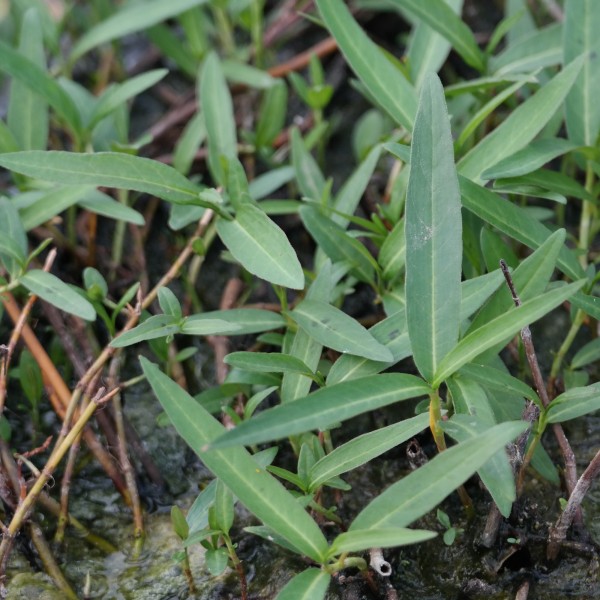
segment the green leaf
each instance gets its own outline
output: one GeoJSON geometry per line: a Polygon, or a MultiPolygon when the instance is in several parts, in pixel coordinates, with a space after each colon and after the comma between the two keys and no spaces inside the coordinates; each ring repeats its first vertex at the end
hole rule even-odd
{"type": "Polygon", "coordinates": [[[328,550],[328,544],[318,526],[286,489],[265,470],[259,468],[250,454],[244,448],[205,451],[204,448],[225,431],[224,427],[198,404],[191,396],[160,371],[156,365],[141,357],[142,368],[153,390],[178,432],[210,470],[224,483],[246,508],[290,543],[299,552],[318,562],[322,562],[328,550]]]}
{"type": "MultiPolygon", "coordinates": [[[[322,345],[300,327],[295,334],[289,353],[303,362],[313,371],[317,370],[322,352],[322,345]]],[[[306,297],[312,300],[329,301],[333,286],[337,281],[333,275],[331,262],[327,259],[323,263],[319,272],[309,288],[306,297]]],[[[290,373],[284,373],[281,385],[281,402],[286,403],[301,398],[307,395],[313,382],[310,378],[301,375],[290,373]]]]}
{"type": "Polygon", "coordinates": [[[180,13],[207,2],[207,0],[171,0],[167,3],[161,0],[146,0],[141,3],[132,3],[124,5],[121,9],[115,12],[108,18],[88,30],[79,40],[72,49],[69,59],[72,63],[93,48],[135,32],[141,31],[166,20],[180,13]]]}
{"type": "Polygon", "coordinates": [[[585,284],[586,280],[581,280],[570,284],[562,286],[525,302],[518,308],[514,307],[507,312],[488,322],[463,338],[445,357],[439,365],[432,383],[433,388],[437,388],[442,382],[464,365],[471,361],[486,350],[514,335],[525,326],[542,317],[570,297],[585,284]]]}
{"type": "Polygon", "coordinates": [[[465,375],[487,388],[495,389],[502,392],[520,395],[533,401],[540,406],[541,402],[537,393],[529,386],[522,381],[505,372],[484,364],[471,363],[465,365],[461,368],[460,373],[465,375]]]}
{"type": "Polygon", "coordinates": [[[327,384],[332,385],[339,382],[378,373],[398,362],[412,353],[406,325],[405,310],[401,310],[381,321],[367,331],[379,342],[388,348],[392,355],[392,361],[385,362],[372,360],[350,354],[341,355],[333,365],[327,376],[327,384]]]}
{"type": "Polygon", "coordinates": [[[600,29],[600,14],[597,3],[593,0],[566,0],[565,5],[565,14],[563,42],[564,46],[564,64],[568,64],[583,53],[585,54],[584,65],[568,95],[565,102],[565,113],[568,136],[575,144],[595,147],[600,129],[600,112],[597,102],[600,95],[600,38],[597,33],[600,29]]]}
{"type": "Polygon", "coordinates": [[[574,143],[560,138],[546,138],[534,141],[524,148],[505,158],[487,169],[481,174],[481,178],[485,180],[519,176],[529,173],[541,167],[555,158],[572,150],[578,146],[574,143]]]}
{"type": "Polygon", "coordinates": [[[406,202],[406,302],[408,330],[415,362],[424,379],[431,380],[444,356],[455,346],[459,334],[461,293],[460,289],[462,256],[462,228],[460,195],[454,162],[451,131],[441,83],[434,74],[424,81],[414,128],[411,155],[411,169],[406,202]]]}
{"type": "Polygon", "coordinates": [[[175,532],[181,540],[185,540],[189,534],[189,526],[182,511],[178,506],[175,505],[171,507],[171,521],[175,532]]]}
{"type": "MultiPolygon", "coordinates": [[[[531,248],[535,249],[542,245],[552,234],[550,230],[520,207],[503,199],[495,193],[472,182],[464,177],[459,176],[463,207],[509,236],[531,248]]],[[[583,270],[574,253],[564,246],[560,250],[557,265],[560,270],[573,279],[577,279],[584,276],[583,270]]]]}
{"type": "Polygon", "coordinates": [[[104,118],[122,104],[153,86],[165,77],[168,73],[168,69],[157,69],[145,72],[122,83],[109,88],[101,96],[92,110],[87,126],[91,130],[104,118]]]}
{"type": "Polygon", "coordinates": [[[424,542],[437,536],[436,532],[424,530],[414,530],[406,528],[396,527],[387,527],[389,528],[376,529],[354,530],[343,533],[337,536],[332,543],[330,551],[331,555],[335,555],[347,552],[358,552],[374,548],[383,548],[403,546],[424,542]]]}
{"type": "Polygon", "coordinates": [[[242,352],[233,352],[227,355],[224,360],[225,363],[244,370],[260,372],[268,372],[295,373],[312,376],[313,372],[306,364],[296,357],[288,355],[276,353],[254,352],[242,352]]]}
{"type": "Polygon", "coordinates": [[[72,289],[55,276],[44,271],[35,269],[29,271],[19,278],[19,282],[31,292],[51,304],[64,311],[79,317],[85,320],[92,321],[96,319],[96,313],[91,303],[72,289]]]}
{"type": "Polygon", "coordinates": [[[302,195],[313,200],[317,201],[321,200],[325,186],[325,179],[317,163],[306,147],[298,129],[295,126],[291,131],[291,144],[292,162],[297,183],[302,195]]]}
{"type": "Polygon", "coordinates": [[[233,113],[233,105],[230,93],[216,53],[212,51],[205,59],[201,75],[199,97],[208,135],[209,163],[214,180],[222,186],[226,185],[226,176],[221,163],[221,157],[229,159],[237,156],[237,143],[235,121],[233,113]]]}
{"type": "Polygon", "coordinates": [[[236,309],[211,311],[190,316],[186,318],[181,328],[181,332],[191,335],[204,335],[204,331],[213,326],[215,321],[225,321],[230,329],[224,331],[219,335],[244,335],[277,329],[285,326],[285,321],[281,315],[272,311],[257,309],[240,308],[236,309]]]}
{"type": "Polygon", "coordinates": [[[145,225],[144,217],[139,212],[103,193],[96,189],[92,189],[85,194],[84,197],[77,201],[78,206],[97,214],[117,220],[123,221],[141,226],[145,225]]]}
{"type": "MultiPolygon", "coordinates": [[[[513,471],[506,452],[501,448],[484,464],[478,468],[478,473],[483,483],[492,497],[502,515],[507,518],[510,516],[512,505],[516,498],[516,491],[513,471]]],[[[447,421],[442,422],[441,426],[445,433],[458,442],[462,443],[479,435],[488,430],[488,424],[473,415],[455,414],[447,421]]]]}
{"type": "Polygon", "coordinates": [[[323,345],[343,353],[348,353],[380,361],[388,362],[393,360],[392,354],[384,345],[379,342],[361,325],[354,319],[333,306],[321,301],[307,299],[299,303],[290,315],[307,333],[323,345]]]}
{"type": "Polygon", "coordinates": [[[383,270],[383,278],[387,281],[392,281],[398,277],[403,270],[405,265],[406,251],[405,224],[403,220],[399,220],[391,231],[386,237],[381,247],[378,257],[378,261],[383,270]]]}
{"type": "Polygon", "coordinates": [[[596,338],[585,345],[577,351],[572,360],[571,365],[571,369],[578,369],[600,359],[600,338],[596,338]]]}
{"type": "Polygon", "coordinates": [[[500,187],[515,185],[524,185],[535,186],[547,189],[553,192],[567,196],[593,201],[596,199],[583,186],[568,175],[547,169],[539,169],[525,175],[515,178],[498,179],[495,184],[500,187]]]}
{"type": "Polygon", "coordinates": [[[110,342],[110,346],[114,348],[125,347],[142,341],[146,341],[172,335],[180,331],[180,324],[178,319],[167,314],[155,315],[148,318],[144,322],[130,330],[124,332],[110,342]]]}
{"type": "Polygon", "coordinates": [[[173,168],[157,161],[122,153],[106,152],[91,154],[85,154],[57,151],[29,151],[27,152],[9,153],[0,155],[0,165],[6,168],[34,178],[70,185],[87,184],[133,190],[154,195],[169,201],[184,204],[194,204],[211,208],[218,208],[215,204],[199,200],[199,189],[173,168]]]}
{"type": "Polygon", "coordinates": [[[429,414],[423,414],[357,437],[346,443],[339,446],[315,463],[309,473],[309,489],[314,490],[332,478],[342,474],[368,462],[374,458],[395,447],[424,430],[428,424],[429,414]]]}
{"type": "Polygon", "coordinates": [[[394,120],[408,130],[412,130],[417,107],[417,96],[414,89],[398,69],[392,64],[381,50],[368,37],[365,32],[356,22],[342,0],[317,0],[316,4],[325,23],[351,67],[376,100],[394,120]]]}
{"type": "Polygon", "coordinates": [[[16,275],[20,269],[24,261],[28,251],[27,237],[17,210],[12,202],[6,198],[0,196],[0,238],[5,241],[4,246],[5,250],[0,250],[0,257],[10,275],[16,275]]]}
{"type": "Polygon", "coordinates": [[[387,529],[393,527],[405,527],[434,508],[449,494],[468,479],[471,475],[509,442],[515,438],[526,429],[527,425],[521,422],[507,422],[493,427],[473,438],[444,451],[423,466],[389,487],[366,507],[356,518],[350,526],[349,531],[369,529],[387,529]]]}
{"type": "Polygon", "coordinates": [[[345,263],[352,267],[351,273],[361,281],[368,283],[372,282],[374,278],[374,272],[377,264],[362,243],[356,239],[348,235],[344,228],[323,214],[313,206],[302,206],[298,211],[305,227],[320,247],[334,263],[341,262],[345,263]]]}
{"type": "Polygon", "coordinates": [[[461,298],[460,317],[461,321],[468,318],[483,305],[492,293],[496,291],[502,282],[504,282],[504,278],[500,269],[497,269],[489,273],[476,277],[461,282],[461,298]]]}
{"type": "MultiPolygon", "coordinates": [[[[427,72],[438,72],[446,60],[452,45],[441,35],[424,21],[420,21],[413,26],[407,53],[407,62],[410,68],[411,77],[416,89],[420,89],[427,72]]],[[[445,0],[455,14],[460,15],[464,0],[445,0]]]]}
{"type": "Polygon", "coordinates": [[[547,410],[547,421],[550,423],[558,423],[573,419],[600,409],[600,383],[596,383],[585,387],[579,387],[570,389],[556,397],[550,404],[547,410]]]}
{"type": "Polygon", "coordinates": [[[278,594],[275,600],[324,600],[325,598],[331,577],[327,572],[314,568],[309,568],[292,578],[278,594]]]}
{"type": "Polygon", "coordinates": [[[69,126],[75,133],[79,133],[81,128],[81,119],[76,106],[67,92],[41,67],[0,40],[0,69],[29,88],[44,99],[69,126]]]}
{"type": "Polygon", "coordinates": [[[235,445],[250,445],[278,439],[316,429],[325,430],[334,423],[341,422],[357,415],[403,400],[429,394],[430,388],[420,378],[410,375],[393,373],[371,376],[322,388],[303,398],[262,412],[230,431],[214,442],[213,446],[217,448],[235,445]]]}
{"type": "MultiPolygon", "coordinates": [[[[10,84],[10,95],[7,118],[7,123],[17,142],[20,150],[42,150],[46,149],[49,125],[48,104],[45,97],[37,93],[25,83],[16,78],[10,84]]],[[[44,51],[42,30],[39,11],[32,7],[25,12],[22,19],[19,46],[19,52],[42,70],[46,69],[46,59],[44,51]]]]}
{"type": "Polygon", "coordinates": [[[482,180],[481,176],[484,171],[504,158],[513,154],[528,144],[543,128],[561,106],[575,81],[583,65],[583,56],[567,66],[558,74],[531,97],[518,107],[496,128],[467,153],[458,163],[458,170],[461,175],[478,183],[482,180]]]}
{"type": "Polygon", "coordinates": [[[178,320],[182,318],[182,310],[180,302],[172,291],[168,288],[163,286],[158,289],[158,300],[161,310],[166,314],[178,320]]]}
{"type": "Polygon", "coordinates": [[[574,295],[571,301],[573,305],[582,310],[587,314],[595,319],[600,319],[600,297],[586,294],[581,292],[575,295],[574,295]]]}
{"type": "Polygon", "coordinates": [[[449,5],[442,0],[429,0],[425,3],[419,0],[391,0],[391,3],[407,10],[416,16],[449,41],[458,54],[471,66],[481,72],[486,71],[485,56],[479,48],[473,33],[449,5]]]}
{"type": "Polygon", "coordinates": [[[331,214],[331,220],[342,227],[346,227],[349,222],[347,218],[337,213],[354,214],[372,176],[378,161],[381,155],[382,146],[379,144],[372,148],[370,152],[345,182],[337,194],[333,204],[334,209],[339,212],[331,214]]]}
{"type": "Polygon", "coordinates": [[[304,274],[295,252],[284,233],[262,210],[251,204],[243,204],[236,212],[235,220],[227,221],[220,219],[217,223],[217,230],[221,239],[238,262],[249,272],[272,283],[295,289],[304,289],[304,274]]]}
{"type": "Polygon", "coordinates": [[[545,67],[561,64],[563,57],[563,45],[562,41],[563,25],[556,23],[540,29],[534,29],[528,34],[510,45],[502,52],[490,59],[490,71],[499,76],[512,73],[530,73],[545,67]]]}

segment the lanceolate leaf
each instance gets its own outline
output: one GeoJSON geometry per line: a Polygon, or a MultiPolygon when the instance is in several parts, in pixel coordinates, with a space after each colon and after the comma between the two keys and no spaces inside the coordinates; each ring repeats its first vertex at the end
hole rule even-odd
{"type": "Polygon", "coordinates": [[[295,289],[302,289],[304,285],[304,275],[302,269],[294,250],[284,233],[262,210],[251,204],[244,204],[237,209],[235,219],[230,221],[220,219],[217,223],[217,230],[221,239],[238,262],[251,273],[272,283],[295,289]]]}
{"type": "MultiPolygon", "coordinates": [[[[424,21],[418,21],[412,30],[407,55],[407,61],[410,67],[411,78],[416,88],[419,89],[427,72],[437,72],[444,63],[451,49],[451,43],[424,21]]],[[[455,14],[460,14],[462,10],[463,0],[446,0],[448,4],[455,14]]]]}
{"type": "Polygon", "coordinates": [[[332,543],[330,552],[332,555],[344,552],[357,552],[377,547],[382,548],[402,546],[423,542],[436,537],[437,533],[432,531],[407,529],[408,528],[390,527],[392,528],[348,531],[337,536],[332,543]]]}
{"type": "Polygon", "coordinates": [[[525,430],[527,424],[520,422],[508,422],[496,426],[469,440],[442,452],[425,465],[391,486],[368,505],[356,518],[349,528],[350,531],[369,529],[386,529],[392,527],[405,527],[431,510],[455,489],[463,483],[482,465],[509,442],[525,430]]]}
{"type": "Polygon", "coordinates": [[[533,142],[521,150],[501,160],[497,163],[484,171],[481,175],[482,179],[495,179],[507,177],[514,177],[529,173],[541,167],[555,158],[574,149],[577,145],[573,142],[559,138],[545,138],[533,142]]]}
{"type": "MultiPolygon", "coordinates": [[[[10,85],[10,98],[7,117],[7,123],[21,150],[42,150],[46,149],[49,122],[47,101],[44,96],[37,93],[26,84],[15,78],[10,85]]],[[[44,70],[46,62],[43,44],[43,36],[39,13],[36,8],[32,7],[25,12],[22,22],[19,45],[19,52],[44,70]]]]}
{"type": "MultiPolygon", "coordinates": [[[[211,311],[203,313],[192,315],[186,318],[182,326],[182,333],[193,335],[197,333],[204,334],[206,329],[205,322],[207,321],[211,322],[217,320],[226,321],[230,326],[231,333],[227,335],[243,335],[263,332],[283,327],[286,323],[280,314],[270,311],[260,309],[241,308],[237,309],[211,311]],[[235,325],[235,329],[231,328],[235,325]]],[[[227,333],[221,333],[222,336],[227,333]]]]}
{"type": "Polygon", "coordinates": [[[338,447],[315,464],[310,471],[310,489],[315,489],[332,478],[349,471],[367,462],[400,444],[424,430],[428,424],[429,416],[426,412],[417,416],[366,434],[361,435],[338,447]]]}
{"type": "Polygon", "coordinates": [[[569,139],[580,145],[595,146],[600,128],[600,111],[598,105],[600,94],[600,35],[600,13],[598,5],[594,0],[566,0],[565,5],[565,16],[563,41],[564,51],[564,64],[568,64],[585,52],[584,65],[566,99],[566,122],[569,139]]]}
{"type": "Polygon", "coordinates": [[[479,48],[473,33],[469,28],[444,0],[429,0],[425,3],[420,0],[390,0],[395,4],[408,10],[448,40],[465,61],[469,65],[482,72],[485,70],[485,56],[479,48]]]}
{"type": "Polygon", "coordinates": [[[205,60],[202,70],[199,94],[201,107],[204,117],[208,135],[209,163],[213,177],[222,186],[226,186],[226,177],[220,157],[227,159],[237,157],[237,144],[235,123],[231,96],[216,53],[211,52],[205,60]]]}
{"type": "Polygon", "coordinates": [[[291,134],[292,163],[294,168],[297,183],[302,195],[315,201],[320,201],[325,185],[325,179],[316,161],[307,149],[298,129],[293,127],[291,134]]]}
{"type": "MultiPolygon", "coordinates": [[[[512,505],[516,498],[514,475],[506,452],[500,449],[484,464],[478,470],[479,476],[494,500],[501,514],[508,518],[512,509],[512,505]]],[[[448,435],[460,443],[467,441],[487,430],[488,425],[475,416],[456,414],[448,421],[444,422],[440,425],[448,435]]]]}
{"type": "Polygon", "coordinates": [[[92,322],[96,317],[96,313],[90,302],[73,290],[56,276],[41,270],[30,270],[26,274],[19,278],[20,283],[30,291],[51,304],[64,311],[92,322]]]}
{"type": "Polygon", "coordinates": [[[166,20],[197,5],[204,4],[208,0],[171,0],[167,2],[160,0],[146,0],[142,3],[128,4],[105,20],[88,30],[86,34],[82,36],[72,50],[70,58],[71,63],[90,50],[100,45],[138,31],[141,31],[166,20]]]}
{"type": "Polygon", "coordinates": [[[483,325],[462,339],[451,352],[447,354],[439,366],[432,383],[434,387],[439,386],[444,380],[461,367],[471,361],[486,350],[514,335],[523,327],[542,317],[571,296],[586,283],[584,279],[571,284],[565,285],[525,302],[518,308],[514,308],[483,325]]]}
{"type": "Polygon", "coordinates": [[[461,294],[460,286],[462,262],[462,229],[460,195],[453,157],[452,139],[442,86],[437,76],[431,75],[424,81],[414,130],[411,155],[411,167],[406,204],[406,297],[408,330],[415,362],[422,375],[428,380],[432,379],[439,363],[458,341],[461,294]]]}
{"type": "MultiPolygon", "coordinates": [[[[551,231],[521,208],[508,201],[503,199],[495,193],[472,182],[464,177],[459,177],[463,206],[486,222],[491,224],[502,232],[533,249],[539,248],[551,235],[551,231]]],[[[557,265],[560,270],[573,279],[578,279],[585,275],[574,253],[566,247],[562,247],[559,253],[557,265]]]]}
{"type": "Polygon", "coordinates": [[[225,363],[241,369],[260,372],[286,372],[297,373],[307,375],[312,375],[312,371],[309,367],[296,357],[277,353],[253,352],[233,352],[226,356],[224,360],[225,363]]]}
{"type": "Polygon", "coordinates": [[[179,332],[180,328],[179,321],[170,315],[162,314],[149,317],[144,322],[130,330],[125,332],[113,339],[110,345],[113,347],[123,347],[144,341],[168,336],[179,332]]]}
{"type": "Polygon", "coordinates": [[[106,152],[91,154],[74,153],[59,151],[31,151],[27,152],[9,153],[0,155],[0,166],[34,178],[70,185],[87,184],[133,190],[151,194],[175,203],[192,204],[218,209],[215,204],[200,200],[198,196],[199,189],[173,168],[157,161],[122,153],[106,152]]]}
{"type": "Polygon", "coordinates": [[[547,419],[549,423],[557,423],[573,419],[600,409],[600,382],[589,386],[574,388],[568,390],[554,399],[548,408],[547,419]]]}
{"type": "Polygon", "coordinates": [[[476,182],[481,182],[481,175],[486,169],[521,149],[537,135],[560,107],[580,72],[583,62],[582,57],[575,60],[510,114],[500,125],[484,138],[459,161],[458,166],[460,174],[476,182]]]}
{"type": "Polygon", "coordinates": [[[193,398],[159,370],[157,366],[141,357],[142,368],[156,395],[178,432],[207,466],[253,514],[283,537],[299,552],[318,562],[322,561],[328,550],[328,544],[317,525],[288,491],[265,470],[258,468],[251,455],[243,448],[205,451],[204,447],[225,431],[224,427],[198,404],[193,398]]]}
{"type": "Polygon", "coordinates": [[[79,133],[81,128],[81,121],[79,113],[74,103],[68,93],[48,74],[39,66],[0,40],[0,69],[44,98],[47,102],[75,133],[79,133]]]}
{"type": "Polygon", "coordinates": [[[342,0],[317,0],[317,6],[326,25],[334,37],[349,64],[373,96],[395,121],[411,132],[417,107],[417,97],[414,89],[401,73],[369,38],[353,18],[342,0]]]}
{"type": "Polygon", "coordinates": [[[309,568],[293,577],[278,594],[275,600],[322,600],[325,598],[331,575],[322,570],[314,568],[309,568]]]}
{"type": "Polygon", "coordinates": [[[307,299],[298,304],[290,315],[307,333],[322,344],[343,353],[353,354],[374,360],[388,362],[394,360],[391,352],[382,344],[375,339],[363,326],[340,310],[324,302],[307,299]]]}
{"type": "Polygon", "coordinates": [[[326,429],[335,423],[344,421],[354,416],[403,400],[429,394],[431,388],[419,378],[411,375],[393,373],[371,376],[326,387],[293,402],[270,409],[254,416],[252,420],[243,423],[214,442],[214,448],[240,444],[245,445],[261,443],[316,429],[326,429]]]}

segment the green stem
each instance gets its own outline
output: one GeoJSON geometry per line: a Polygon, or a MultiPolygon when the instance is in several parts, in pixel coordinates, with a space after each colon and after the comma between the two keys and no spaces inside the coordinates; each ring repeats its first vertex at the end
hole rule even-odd
{"type": "Polygon", "coordinates": [[[585,319],[585,314],[583,310],[578,309],[572,324],[563,342],[554,357],[550,374],[550,383],[554,382],[559,373],[565,356],[573,343],[575,338],[585,319]]]}

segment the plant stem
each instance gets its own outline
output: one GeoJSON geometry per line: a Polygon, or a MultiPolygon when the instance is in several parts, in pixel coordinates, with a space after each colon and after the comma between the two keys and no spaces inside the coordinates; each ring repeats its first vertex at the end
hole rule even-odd
{"type": "Polygon", "coordinates": [[[560,545],[565,538],[567,531],[580,509],[581,504],[592,483],[600,472],[600,452],[599,450],[579,479],[570,495],[567,505],[556,523],[550,530],[547,551],[547,559],[554,560],[558,555],[560,545]]]}
{"type": "Polygon", "coordinates": [[[584,310],[578,309],[572,324],[564,340],[559,349],[556,353],[553,360],[548,385],[549,393],[553,394],[554,385],[560,371],[564,358],[572,345],[576,336],[585,320],[586,316],[584,310]]]}

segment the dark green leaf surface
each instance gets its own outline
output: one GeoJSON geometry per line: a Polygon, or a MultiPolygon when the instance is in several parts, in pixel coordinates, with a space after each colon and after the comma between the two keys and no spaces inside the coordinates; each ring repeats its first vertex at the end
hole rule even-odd
{"type": "Polygon", "coordinates": [[[378,361],[389,362],[393,360],[392,354],[384,345],[379,342],[361,325],[357,321],[338,309],[324,302],[307,299],[298,304],[290,315],[304,331],[323,345],[343,353],[348,353],[378,361]]]}
{"type": "Polygon", "coordinates": [[[461,294],[460,286],[462,265],[462,228],[460,195],[454,162],[451,132],[442,86],[437,76],[433,75],[424,80],[413,134],[410,177],[407,192],[405,226],[406,230],[406,305],[408,329],[414,360],[421,374],[428,380],[432,379],[440,362],[458,341],[461,294]]]}
{"type": "Polygon", "coordinates": [[[416,16],[445,38],[469,65],[481,72],[485,71],[485,56],[479,48],[473,33],[469,28],[444,0],[429,0],[425,3],[420,0],[391,0],[391,3],[406,9],[416,16]]]}
{"type": "Polygon", "coordinates": [[[394,120],[405,127],[408,131],[412,130],[417,107],[417,96],[414,89],[401,73],[387,58],[383,53],[368,37],[364,31],[356,22],[342,0],[317,0],[316,4],[327,27],[334,37],[349,64],[370,92],[394,120]]]}
{"type": "Polygon", "coordinates": [[[516,334],[519,330],[540,318],[569,298],[586,283],[584,279],[571,284],[565,285],[525,302],[518,308],[514,308],[483,325],[463,338],[455,347],[441,362],[435,375],[432,385],[436,388],[450,375],[488,349],[516,334]]]}
{"type": "Polygon", "coordinates": [[[356,518],[350,526],[349,531],[369,529],[383,529],[407,526],[434,508],[449,494],[468,479],[471,475],[509,442],[525,430],[527,424],[520,422],[508,422],[496,426],[479,435],[440,453],[428,463],[391,486],[368,505],[356,518]]]}
{"type": "Polygon", "coordinates": [[[293,402],[273,408],[256,415],[252,420],[243,423],[214,442],[215,448],[237,445],[248,445],[266,442],[316,429],[325,430],[334,423],[341,422],[357,415],[403,400],[429,394],[430,389],[419,377],[403,374],[382,374],[354,380],[326,387],[293,402]]]}
{"type": "Polygon", "coordinates": [[[585,52],[584,65],[568,95],[565,102],[565,115],[569,139],[579,145],[595,147],[600,129],[600,109],[598,102],[600,95],[600,29],[600,12],[596,0],[566,0],[563,43],[564,47],[564,64],[568,64],[585,52]]]}
{"type": "Polygon", "coordinates": [[[556,397],[551,403],[548,408],[547,417],[549,423],[558,423],[573,419],[600,409],[600,383],[596,383],[589,386],[573,388],[556,397]]]}
{"type": "Polygon", "coordinates": [[[349,471],[367,462],[400,444],[424,430],[428,425],[429,416],[426,412],[417,416],[366,434],[361,435],[338,447],[314,464],[310,471],[310,488],[314,490],[330,479],[349,471]]]}
{"type": "Polygon", "coordinates": [[[233,352],[226,356],[224,360],[225,363],[244,370],[260,372],[287,372],[308,375],[312,374],[311,369],[299,359],[293,356],[276,353],[254,352],[233,352]]]}
{"type": "MultiPolygon", "coordinates": [[[[7,117],[7,123],[14,136],[20,150],[42,150],[46,149],[49,125],[48,104],[46,98],[38,93],[31,87],[16,77],[10,84],[10,96],[7,117]]],[[[46,70],[46,59],[43,44],[43,36],[39,11],[32,7],[23,14],[19,44],[19,53],[30,60],[42,70],[46,70]]]]}
{"type": "Polygon", "coordinates": [[[91,303],[72,289],[58,278],[50,273],[40,270],[30,270],[26,274],[19,278],[20,283],[31,292],[46,301],[55,306],[61,310],[79,317],[85,320],[92,321],[96,319],[96,313],[91,303]]]}
{"type": "Polygon", "coordinates": [[[304,285],[304,274],[295,252],[284,233],[262,210],[251,204],[243,204],[236,212],[235,220],[228,221],[221,219],[217,222],[217,230],[221,239],[238,262],[249,272],[272,283],[295,289],[302,289],[304,285]]]}
{"type": "Polygon", "coordinates": [[[211,311],[192,315],[186,318],[181,329],[182,333],[186,333],[192,335],[197,331],[203,331],[207,328],[203,323],[206,321],[212,322],[216,320],[225,321],[229,326],[230,333],[223,332],[221,335],[243,335],[263,332],[281,328],[285,325],[285,321],[280,314],[270,311],[259,309],[241,308],[237,309],[211,311]],[[235,326],[234,330],[231,326],[235,326]]]}
{"type": "Polygon", "coordinates": [[[374,548],[383,548],[403,546],[422,542],[436,537],[437,533],[432,531],[422,530],[414,530],[406,528],[394,527],[389,528],[348,531],[337,536],[332,543],[331,550],[331,554],[340,554],[344,552],[358,552],[374,548]]]}
{"type": "Polygon", "coordinates": [[[571,63],[527,100],[519,106],[496,128],[484,138],[461,159],[458,164],[459,174],[476,182],[481,182],[484,171],[504,158],[513,154],[531,142],[561,106],[575,81],[583,65],[582,57],[571,63]]]}
{"type": "MultiPolygon", "coordinates": [[[[542,245],[552,234],[550,230],[520,207],[502,198],[493,192],[474,183],[464,177],[459,177],[463,206],[483,220],[497,228],[502,232],[531,248],[535,249],[542,245]]],[[[578,279],[585,275],[574,253],[566,247],[562,247],[559,253],[557,267],[572,279],[578,279]]]]}
{"type": "Polygon", "coordinates": [[[278,594],[275,600],[322,600],[325,598],[331,575],[322,570],[314,568],[309,568],[304,571],[294,576],[278,594]]]}
{"type": "Polygon", "coordinates": [[[244,448],[205,451],[205,446],[221,435],[226,429],[207,412],[188,394],[159,370],[157,366],[141,357],[142,368],[156,395],[178,432],[207,466],[253,514],[287,540],[299,552],[318,562],[322,561],[328,550],[328,544],[316,523],[285,488],[266,471],[257,467],[257,463],[244,448]]]}
{"type": "Polygon", "coordinates": [[[511,177],[515,177],[529,173],[541,167],[555,158],[572,150],[578,146],[574,143],[560,138],[545,138],[543,139],[534,141],[524,148],[501,160],[497,163],[484,171],[480,177],[485,180],[511,177]]]}
{"type": "Polygon", "coordinates": [[[218,184],[226,186],[226,175],[221,162],[221,158],[229,159],[237,156],[237,145],[236,130],[232,99],[216,52],[211,52],[205,59],[201,74],[199,95],[201,107],[208,135],[209,163],[213,177],[218,184]]]}
{"type": "Polygon", "coordinates": [[[87,184],[133,190],[148,193],[172,202],[187,204],[195,204],[214,207],[212,203],[201,202],[198,197],[199,189],[173,168],[156,161],[123,153],[105,152],[90,154],[85,154],[57,151],[30,151],[0,155],[0,165],[6,168],[34,178],[70,185],[87,184]]]}
{"type": "Polygon", "coordinates": [[[70,59],[71,63],[93,48],[135,32],[141,31],[168,19],[195,6],[206,3],[208,0],[171,0],[167,2],[160,0],[146,0],[142,3],[127,4],[106,19],[90,29],[80,38],[71,51],[70,59]]]}

